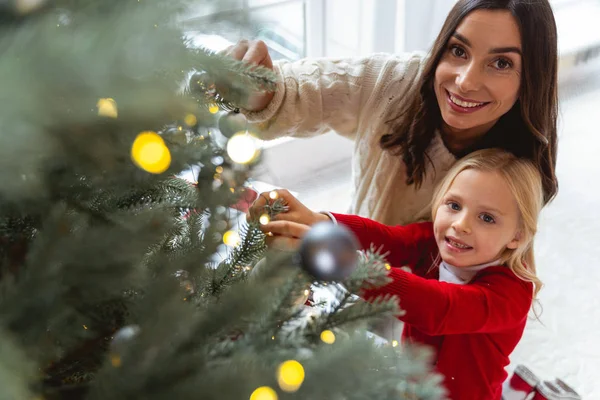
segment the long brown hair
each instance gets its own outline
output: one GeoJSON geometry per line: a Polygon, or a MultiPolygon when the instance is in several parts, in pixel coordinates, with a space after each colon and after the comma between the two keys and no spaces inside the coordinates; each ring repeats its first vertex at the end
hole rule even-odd
{"type": "Polygon", "coordinates": [[[456,155],[462,156],[479,149],[497,147],[507,150],[518,156],[531,160],[541,173],[545,204],[556,195],[558,184],[555,172],[556,161],[558,100],[557,95],[557,37],[555,21],[551,7],[547,0],[459,0],[451,10],[431,50],[418,81],[400,113],[389,121],[391,133],[382,136],[380,143],[383,148],[401,156],[407,168],[407,184],[415,184],[418,188],[426,175],[426,161],[432,163],[426,151],[442,121],[433,85],[437,66],[446,49],[449,40],[462,20],[474,10],[506,10],[511,12],[520,29],[523,56],[522,73],[519,98],[511,109],[472,147],[456,155]]]}

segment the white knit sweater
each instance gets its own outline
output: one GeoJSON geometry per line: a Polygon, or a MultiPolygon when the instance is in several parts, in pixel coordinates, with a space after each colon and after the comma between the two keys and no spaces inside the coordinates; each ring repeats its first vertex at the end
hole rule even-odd
{"type": "Polygon", "coordinates": [[[437,133],[427,153],[435,165],[434,169],[428,164],[426,178],[418,191],[413,185],[406,185],[406,167],[400,158],[380,149],[379,138],[390,131],[385,121],[399,111],[406,94],[415,83],[422,69],[424,56],[421,52],[397,55],[379,54],[357,59],[308,59],[295,62],[277,62],[274,68],[280,79],[273,99],[266,109],[259,112],[244,112],[250,122],[259,124],[262,139],[271,139],[283,136],[308,137],[334,130],[341,135],[354,140],[353,169],[353,196],[349,213],[364,216],[389,225],[403,224],[430,219],[430,202],[435,186],[456,161],[437,133]]]}

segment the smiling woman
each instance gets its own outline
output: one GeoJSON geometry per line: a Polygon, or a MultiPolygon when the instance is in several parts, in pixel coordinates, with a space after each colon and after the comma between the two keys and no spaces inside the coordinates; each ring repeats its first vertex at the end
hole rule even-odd
{"type": "Polygon", "coordinates": [[[450,40],[436,70],[434,83],[436,97],[442,116],[442,132],[446,145],[452,150],[459,152],[474,145],[495,123],[515,105],[519,95],[522,65],[521,54],[521,42],[519,28],[511,13],[507,11],[496,11],[478,10],[467,16],[457,28],[450,40]]]}

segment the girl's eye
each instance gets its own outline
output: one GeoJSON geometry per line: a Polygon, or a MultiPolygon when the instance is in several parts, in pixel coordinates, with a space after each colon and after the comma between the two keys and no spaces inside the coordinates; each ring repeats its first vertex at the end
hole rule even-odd
{"type": "Polygon", "coordinates": [[[463,58],[466,54],[465,50],[461,47],[457,45],[452,45],[450,48],[450,52],[455,56],[461,58],[463,58]]]}
{"type": "Polygon", "coordinates": [[[500,70],[505,70],[511,68],[512,68],[512,63],[510,60],[503,58],[499,58],[501,59],[496,60],[494,64],[495,64],[495,68],[499,69],[500,70]]]}
{"type": "Polygon", "coordinates": [[[450,201],[452,202],[448,202],[447,204],[449,208],[455,211],[460,211],[460,205],[458,203],[454,202],[450,201]]]}
{"type": "Polygon", "coordinates": [[[487,214],[482,214],[480,217],[480,219],[487,223],[495,223],[495,219],[491,215],[487,214]]]}

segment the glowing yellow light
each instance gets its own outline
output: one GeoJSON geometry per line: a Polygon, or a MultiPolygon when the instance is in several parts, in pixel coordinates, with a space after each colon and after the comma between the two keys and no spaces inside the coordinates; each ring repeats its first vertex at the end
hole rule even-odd
{"type": "Polygon", "coordinates": [[[240,236],[239,235],[236,231],[227,231],[223,236],[223,242],[227,245],[232,247],[236,247],[240,244],[241,240],[240,236]]]}
{"type": "Polygon", "coordinates": [[[262,386],[253,391],[253,392],[250,397],[250,400],[277,400],[278,398],[277,393],[271,388],[267,386],[262,386]]]}
{"type": "Polygon", "coordinates": [[[270,222],[270,218],[269,215],[265,214],[263,214],[259,219],[260,224],[265,225],[269,223],[270,222]]]}
{"type": "Polygon", "coordinates": [[[304,292],[304,294],[305,296],[309,296],[310,292],[310,290],[306,289],[304,292]]]}
{"type": "Polygon", "coordinates": [[[213,103],[209,105],[209,109],[208,109],[211,114],[215,114],[219,112],[219,110],[220,110],[218,105],[213,103]]]}
{"type": "Polygon", "coordinates": [[[391,265],[386,263],[385,266],[386,270],[391,270],[391,265]]]}
{"type": "Polygon", "coordinates": [[[279,367],[277,373],[277,377],[278,383],[281,389],[287,392],[294,392],[298,390],[302,384],[304,380],[305,376],[305,372],[303,366],[297,361],[293,360],[289,360],[282,363],[279,367]]]}
{"type": "Polygon", "coordinates": [[[97,101],[98,115],[100,116],[113,118],[117,118],[118,115],[116,102],[111,98],[102,98],[97,101]]]}
{"type": "Polygon", "coordinates": [[[394,340],[393,339],[392,344],[393,347],[397,347],[399,344],[400,343],[396,340],[394,340]]]}
{"type": "Polygon", "coordinates": [[[227,152],[230,158],[235,162],[241,164],[247,164],[253,161],[258,156],[259,152],[257,145],[257,141],[255,137],[246,132],[238,132],[231,137],[227,143],[227,152]]]}
{"type": "Polygon", "coordinates": [[[111,365],[116,368],[120,367],[122,364],[121,356],[114,354],[110,356],[111,365]]]}
{"type": "Polygon", "coordinates": [[[272,340],[275,340],[275,336],[272,336],[272,340]]]}
{"type": "Polygon", "coordinates": [[[197,123],[197,119],[195,115],[191,114],[187,114],[184,119],[184,122],[189,126],[195,126],[197,123]]]}
{"type": "Polygon", "coordinates": [[[276,200],[279,196],[277,191],[271,191],[269,194],[270,199],[276,200]]]}
{"type": "Polygon", "coordinates": [[[34,11],[45,3],[45,0],[17,0],[14,4],[14,8],[16,9],[17,13],[21,14],[21,15],[30,13],[30,12],[34,11]]]}
{"type": "Polygon", "coordinates": [[[328,344],[332,344],[335,342],[336,338],[334,333],[330,330],[325,330],[321,332],[320,338],[324,343],[328,344]]]}
{"type": "Polygon", "coordinates": [[[216,172],[219,174],[221,174],[223,171],[224,170],[223,167],[219,166],[216,168],[216,172]]]}
{"type": "Polygon", "coordinates": [[[233,193],[235,192],[235,190],[232,186],[232,188],[230,188],[230,192],[233,193]]]}
{"type": "Polygon", "coordinates": [[[170,152],[163,139],[157,133],[150,131],[144,131],[137,136],[132,146],[131,153],[132,159],[137,166],[150,173],[159,174],[165,171],[169,168],[171,161],[171,157],[170,152]]]}
{"type": "Polygon", "coordinates": [[[88,330],[88,327],[85,325],[83,325],[83,328],[86,330],[88,330]]]}

